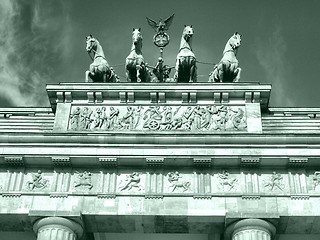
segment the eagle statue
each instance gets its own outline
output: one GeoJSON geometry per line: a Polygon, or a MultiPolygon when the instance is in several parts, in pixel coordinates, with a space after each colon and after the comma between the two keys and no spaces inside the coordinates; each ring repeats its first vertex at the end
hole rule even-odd
{"type": "Polygon", "coordinates": [[[170,25],[171,25],[173,20],[174,14],[170,16],[170,17],[163,21],[162,19],[161,19],[157,22],[147,17],[146,18],[148,23],[155,31],[159,33],[159,32],[163,32],[169,29],[170,25]]]}

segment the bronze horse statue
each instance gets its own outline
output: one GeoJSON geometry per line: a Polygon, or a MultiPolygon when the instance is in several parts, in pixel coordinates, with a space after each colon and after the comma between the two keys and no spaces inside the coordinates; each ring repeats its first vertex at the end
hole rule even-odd
{"type": "Polygon", "coordinates": [[[102,48],[98,40],[92,37],[92,35],[90,35],[86,37],[86,49],[91,58],[90,53],[94,52],[94,57],[92,58],[93,62],[91,63],[88,71],[86,71],[85,76],[85,82],[89,82],[89,78],[94,82],[118,82],[119,80],[118,76],[115,73],[112,67],[110,67],[106,59],[102,48]]]}
{"type": "Polygon", "coordinates": [[[191,26],[187,26],[185,25],[181,39],[179,51],[176,58],[176,63],[174,79],[178,82],[196,82],[197,80],[197,74],[196,59],[195,55],[192,50],[192,45],[193,29],[191,24],[191,26]]]}
{"type": "Polygon", "coordinates": [[[238,82],[240,79],[241,67],[240,69],[238,61],[236,57],[236,56],[239,46],[240,48],[241,42],[241,35],[236,32],[231,37],[226,44],[225,48],[223,52],[223,56],[220,62],[214,66],[214,70],[210,73],[209,78],[209,82],[238,82]]]}
{"type": "Polygon", "coordinates": [[[150,82],[151,80],[150,73],[147,67],[142,54],[142,39],[141,28],[137,29],[133,28],[132,37],[132,45],[131,50],[129,55],[127,56],[125,65],[127,81],[130,82],[150,82]]]}

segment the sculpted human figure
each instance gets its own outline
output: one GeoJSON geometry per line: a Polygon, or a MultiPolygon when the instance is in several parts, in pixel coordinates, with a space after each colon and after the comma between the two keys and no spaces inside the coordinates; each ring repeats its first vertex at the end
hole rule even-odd
{"type": "Polygon", "coordinates": [[[269,187],[270,191],[275,190],[275,188],[279,189],[279,190],[283,191],[283,186],[282,182],[283,178],[281,174],[279,173],[273,172],[271,178],[270,176],[270,181],[265,184],[265,187],[269,187]]]}
{"type": "Polygon", "coordinates": [[[319,187],[320,183],[320,172],[318,171],[317,170],[314,174],[313,179],[312,177],[313,181],[313,187],[315,188],[313,188],[315,191],[318,185],[319,187]]]}
{"type": "Polygon", "coordinates": [[[183,177],[180,176],[180,173],[176,171],[177,172],[169,172],[167,176],[168,176],[168,180],[171,184],[172,190],[173,193],[177,188],[182,188],[184,192],[190,189],[191,183],[188,181],[182,181],[178,180],[183,177]]]}
{"type": "Polygon", "coordinates": [[[80,112],[81,114],[80,107],[77,107],[72,113],[70,117],[70,126],[72,130],[77,130],[78,128],[80,117],[80,112]]]}
{"type": "Polygon", "coordinates": [[[142,186],[140,184],[140,177],[139,173],[135,172],[131,173],[133,174],[127,175],[127,177],[124,185],[120,187],[120,191],[127,190],[129,191],[130,190],[133,188],[137,188],[139,192],[140,191],[142,190],[142,186]]]}
{"type": "Polygon", "coordinates": [[[201,128],[209,129],[211,125],[212,121],[212,118],[213,114],[218,114],[218,110],[216,106],[215,105],[213,106],[206,106],[204,115],[203,116],[203,120],[201,124],[201,128]]]}
{"type": "Polygon", "coordinates": [[[36,188],[41,189],[45,188],[48,184],[48,180],[42,178],[42,171],[40,170],[38,170],[37,173],[32,173],[32,182],[28,181],[27,183],[27,187],[30,191],[35,189],[36,188]]]}
{"type": "Polygon", "coordinates": [[[129,106],[127,108],[127,112],[125,116],[123,116],[122,120],[120,122],[122,128],[125,129],[131,129],[133,128],[134,116],[134,111],[133,107],[129,106]]]}
{"type": "Polygon", "coordinates": [[[82,186],[88,187],[88,190],[90,190],[94,187],[93,186],[91,178],[92,176],[91,172],[89,172],[85,171],[81,173],[81,172],[76,171],[77,177],[75,181],[74,182],[74,187],[76,188],[82,186]]]}
{"type": "Polygon", "coordinates": [[[230,175],[228,171],[226,170],[225,169],[222,173],[218,173],[219,182],[221,186],[223,191],[225,190],[224,186],[228,186],[230,187],[226,190],[231,191],[235,186],[235,182],[236,184],[237,180],[238,179],[230,177],[230,175]]]}
{"type": "Polygon", "coordinates": [[[115,107],[110,107],[109,120],[109,127],[110,129],[114,129],[115,128],[115,124],[118,122],[119,110],[114,108],[115,107]]]}

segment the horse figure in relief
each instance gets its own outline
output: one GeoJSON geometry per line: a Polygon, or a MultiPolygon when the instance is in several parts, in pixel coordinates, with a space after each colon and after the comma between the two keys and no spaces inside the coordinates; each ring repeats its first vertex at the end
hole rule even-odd
{"type": "Polygon", "coordinates": [[[196,82],[197,80],[197,74],[196,59],[195,55],[192,50],[192,44],[193,30],[192,25],[190,26],[185,26],[181,39],[180,45],[179,52],[176,59],[176,63],[174,79],[178,82],[196,82]]]}
{"type": "Polygon", "coordinates": [[[125,65],[127,81],[130,82],[150,82],[151,79],[149,71],[147,68],[146,64],[142,55],[142,40],[143,40],[141,32],[141,28],[137,29],[133,28],[132,37],[132,45],[130,54],[127,56],[125,65]]]}
{"type": "Polygon", "coordinates": [[[93,61],[90,65],[89,69],[85,74],[85,81],[88,82],[90,78],[93,82],[119,82],[119,78],[115,73],[112,67],[110,67],[106,59],[102,48],[98,40],[92,37],[92,35],[90,35],[86,37],[86,49],[90,56],[91,57],[90,53],[94,53],[93,61]]]}
{"type": "Polygon", "coordinates": [[[225,48],[223,52],[223,56],[220,62],[214,66],[214,70],[210,73],[209,78],[209,82],[238,82],[240,79],[241,67],[240,69],[238,61],[236,57],[239,46],[240,48],[241,42],[241,35],[236,32],[231,37],[226,44],[225,48]]]}

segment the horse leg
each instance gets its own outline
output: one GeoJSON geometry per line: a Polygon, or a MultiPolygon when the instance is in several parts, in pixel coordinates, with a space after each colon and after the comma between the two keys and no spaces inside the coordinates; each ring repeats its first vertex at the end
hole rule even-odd
{"type": "Polygon", "coordinates": [[[240,75],[242,70],[239,66],[236,70],[237,74],[234,80],[234,82],[238,82],[240,79],[240,75]]]}
{"type": "Polygon", "coordinates": [[[197,82],[197,71],[196,71],[197,69],[195,63],[196,62],[191,62],[192,65],[190,69],[190,78],[189,82],[197,82]]]}
{"type": "Polygon", "coordinates": [[[88,83],[89,81],[89,79],[90,71],[86,71],[85,74],[85,82],[88,83]]]}
{"type": "Polygon", "coordinates": [[[140,65],[136,65],[136,72],[137,82],[141,82],[142,80],[140,77],[141,73],[140,75],[140,70],[142,69],[140,65]]]}
{"type": "Polygon", "coordinates": [[[107,73],[103,73],[102,75],[102,79],[105,84],[107,81],[107,73]]]}
{"type": "Polygon", "coordinates": [[[221,82],[220,77],[221,68],[221,64],[217,64],[219,65],[215,65],[214,70],[214,75],[213,73],[214,77],[214,82],[221,82]]]}
{"type": "Polygon", "coordinates": [[[178,73],[179,71],[180,59],[177,59],[175,69],[174,77],[173,77],[176,83],[177,81],[178,83],[178,79],[179,75],[178,73]]]}

